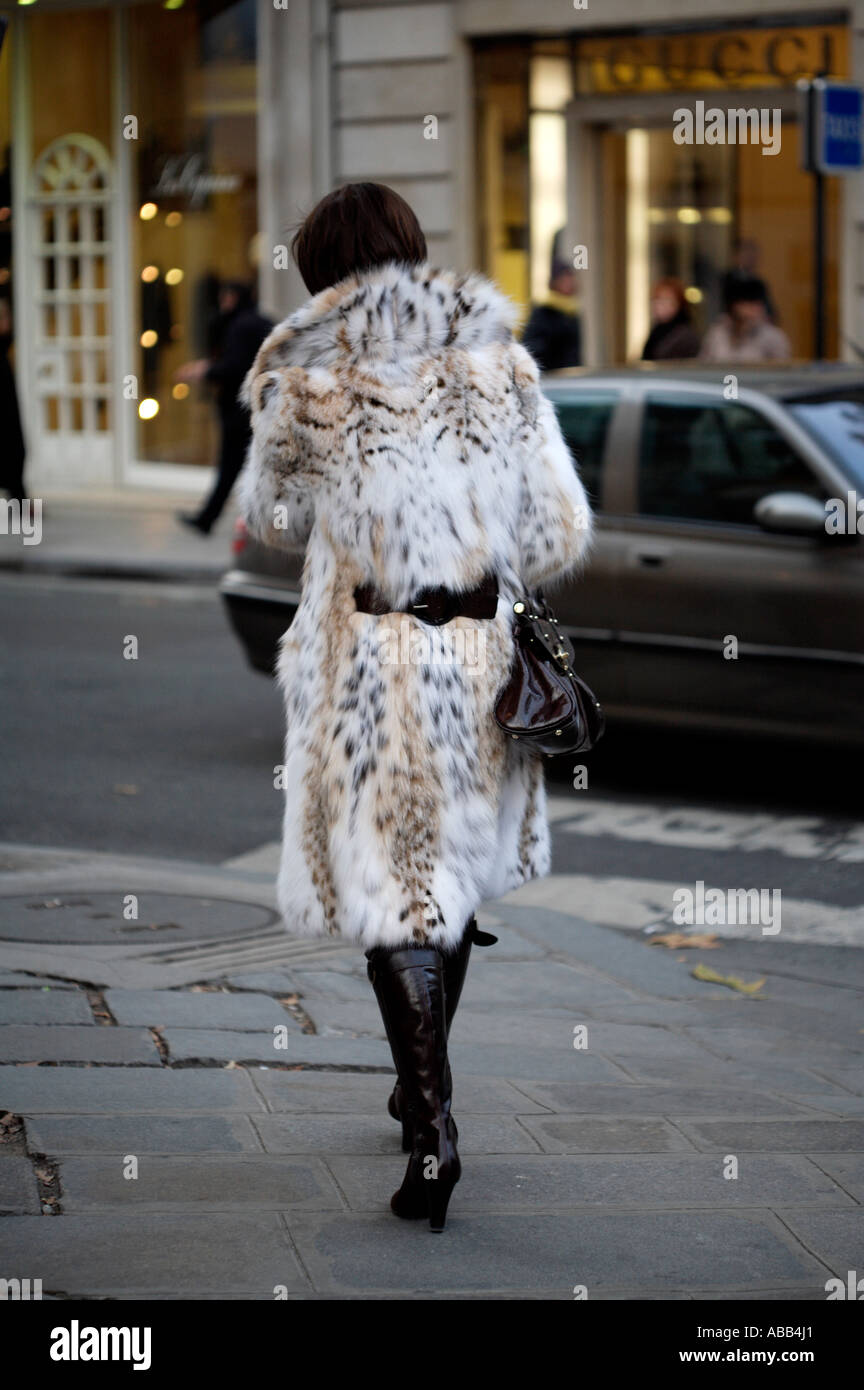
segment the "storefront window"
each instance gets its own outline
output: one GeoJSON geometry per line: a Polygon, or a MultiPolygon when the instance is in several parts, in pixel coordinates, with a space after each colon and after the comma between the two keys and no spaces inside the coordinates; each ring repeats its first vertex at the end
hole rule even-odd
{"type": "MultiPolygon", "coordinates": [[[[759,275],[767,284],[772,317],[789,339],[793,357],[807,358],[813,353],[813,184],[802,168],[795,82],[822,72],[838,80],[848,77],[848,30],[840,24],[812,25],[625,35],[486,41],[475,48],[480,202],[480,264],[520,303],[541,298],[553,248],[569,251],[555,236],[568,222],[568,185],[579,191],[572,240],[588,245],[591,273],[599,276],[585,339],[594,343],[594,361],[617,363],[640,358],[651,326],[651,290],[658,280],[671,277],[682,283],[694,329],[701,335],[720,314],[729,270],[759,275]],[[765,94],[757,106],[782,105],[782,142],[769,157],[758,143],[675,143],[673,111],[702,97],[721,108],[746,107],[757,91],[765,94]],[[590,172],[587,180],[576,180],[577,157],[590,172]]],[[[838,289],[840,179],[826,180],[826,356],[839,354],[838,289]]],[[[578,294],[585,290],[588,277],[580,276],[578,294]]]]}
{"type": "Polygon", "coordinates": [[[542,301],[548,290],[553,257],[556,251],[566,261],[573,255],[561,242],[568,218],[567,195],[568,162],[567,153],[567,109],[572,96],[572,64],[567,46],[562,44],[559,51],[536,51],[532,54],[530,71],[530,228],[531,296],[534,302],[542,301]]]}
{"type": "Polygon", "coordinates": [[[530,243],[529,112],[530,47],[522,43],[493,43],[479,46],[475,54],[475,78],[477,97],[477,115],[479,263],[518,304],[527,306],[531,293],[530,243]]]}
{"type": "MultiPolygon", "coordinates": [[[[12,261],[12,197],[11,174],[11,113],[10,68],[8,33],[4,33],[8,22],[0,16],[0,315],[4,315],[0,327],[0,340],[5,332],[8,337],[11,332],[12,261]]],[[[6,345],[0,342],[0,350],[6,345]]]]}
{"type": "Polygon", "coordinates": [[[116,138],[112,118],[112,18],[104,9],[28,14],[25,52],[29,55],[26,78],[32,138],[30,167],[20,171],[25,184],[27,226],[19,243],[31,258],[32,303],[28,305],[33,403],[27,447],[62,477],[81,469],[104,478],[111,468],[113,344],[113,257],[116,231],[110,214],[116,175],[116,138]]]}
{"type": "Polygon", "coordinates": [[[219,285],[230,279],[256,287],[258,259],[256,41],[254,0],[188,0],[182,7],[170,10],[154,4],[135,6],[128,19],[132,111],[137,119],[137,135],[129,144],[133,154],[132,254],[134,335],[137,347],[139,389],[137,458],[145,462],[212,463],[216,446],[215,426],[209,388],[173,381],[178,366],[218,350],[215,334],[219,285]]]}

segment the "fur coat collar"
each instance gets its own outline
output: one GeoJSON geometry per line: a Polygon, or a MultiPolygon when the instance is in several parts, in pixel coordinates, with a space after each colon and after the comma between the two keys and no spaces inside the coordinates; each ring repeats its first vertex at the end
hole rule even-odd
{"type": "Polygon", "coordinates": [[[498,288],[477,272],[462,274],[424,264],[412,265],[392,262],[374,269],[353,274],[316,295],[283,322],[271,339],[270,366],[313,368],[368,366],[384,373],[395,367],[399,376],[406,359],[437,357],[449,351],[471,350],[512,340],[518,309],[498,288]]]}

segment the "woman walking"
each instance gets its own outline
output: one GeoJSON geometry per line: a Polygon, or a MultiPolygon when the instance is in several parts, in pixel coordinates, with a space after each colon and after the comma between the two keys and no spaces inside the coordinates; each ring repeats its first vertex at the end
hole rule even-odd
{"type": "Polygon", "coordinates": [[[472,915],[480,904],[548,871],[550,855],[542,763],[503,735],[492,712],[513,660],[512,602],[573,568],[585,553],[592,525],[585,495],[530,354],[513,339],[516,308],[484,277],[432,268],[417,219],[403,199],[382,185],[363,183],[341,187],[316,205],[293,240],[292,251],[312,298],[269,335],[242,387],[254,429],[241,493],[251,530],[271,545],[307,543],[300,604],[281,645],[278,674],[286,709],[284,837],[277,898],[289,930],[300,935],[337,934],[363,947],[399,1079],[388,1108],[402,1123],[409,1167],[390,1205],[398,1217],[429,1217],[431,1230],[442,1231],[452,1189],[461,1174],[446,1044],[473,942],[484,943],[472,915]]]}

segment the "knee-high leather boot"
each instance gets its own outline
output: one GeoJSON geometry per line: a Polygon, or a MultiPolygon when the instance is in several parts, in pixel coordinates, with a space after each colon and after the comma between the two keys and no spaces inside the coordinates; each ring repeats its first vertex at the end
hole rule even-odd
{"type": "MultiPolygon", "coordinates": [[[[450,1030],[465,980],[473,942],[472,927],[473,917],[469,922],[457,947],[451,952],[441,952],[444,972],[445,1014],[448,1039],[450,1030]]],[[[402,1147],[404,1152],[410,1152],[412,1142],[410,1127],[403,1116],[402,1089],[399,1079],[388,1100],[388,1113],[395,1119],[402,1122],[402,1147]]]]}
{"type": "MultiPolygon", "coordinates": [[[[494,944],[498,938],[488,933],[480,931],[477,925],[476,918],[473,914],[468,921],[460,941],[453,951],[443,952],[446,1023],[448,1038],[465,981],[472,945],[487,946],[494,944]]],[[[398,1080],[387,1102],[388,1112],[392,1118],[402,1123],[402,1150],[410,1153],[412,1139],[409,1125],[402,1116],[401,1086],[398,1080]]],[[[458,1129],[456,1135],[458,1141],[458,1129]]]]}
{"type": "Polygon", "coordinates": [[[444,967],[441,953],[430,948],[410,947],[394,949],[376,948],[367,952],[370,978],[378,1000],[402,1088],[403,1115],[412,1137],[410,1156],[403,1184],[390,1203],[396,1216],[413,1219],[429,1216],[431,1231],[443,1231],[451,1192],[461,1173],[454,1126],[450,1112],[452,1084],[447,1055],[444,967]]]}

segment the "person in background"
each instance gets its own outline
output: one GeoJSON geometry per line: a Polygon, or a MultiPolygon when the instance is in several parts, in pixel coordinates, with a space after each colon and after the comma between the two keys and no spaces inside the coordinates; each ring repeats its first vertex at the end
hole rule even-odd
{"type": "Polygon", "coordinates": [[[582,365],[581,326],[575,294],[577,279],[575,270],[565,261],[553,257],[548,293],[543,302],[533,306],[522,336],[522,343],[535,360],[542,371],[552,371],[562,368],[582,365]]]}
{"type": "Polygon", "coordinates": [[[703,341],[700,357],[702,361],[751,363],[788,360],[792,354],[788,336],[768,318],[764,296],[764,283],[757,277],[748,280],[742,277],[735,287],[727,310],[709,329],[703,341]]]}
{"type": "Polygon", "coordinates": [[[216,399],[220,420],[221,438],[217,477],[210,494],[196,514],[179,513],[180,522],[205,535],[209,533],[221,514],[244,463],[251,432],[249,410],[237,400],[240,387],[257,354],[259,348],[273,327],[272,321],[258,312],[250,287],[239,281],[228,281],[221,286],[219,294],[219,318],[216,335],[217,351],[215,357],[186,363],[175,374],[175,380],[182,382],[211,382],[217,387],[216,399]]]}
{"type": "Polygon", "coordinates": [[[652,328],[646,341],[642,355],[643,360],[677,360],[697,357],[700,349],[700,337],[692,324],[684,286],[681,281],[672,277],[667,277],[658,281],[653,290],[651,300],[652,328]]]}
{"type": "Polygon", "coordinates": [[[12,342],[12,325],[10,301],[6,298],[0,298],[0,487],[7,492],[10,500],[21,502],[25,500],[24,465],[26,453],[13,370],[8,358],[8,351],[12,342]]]}
{"type": "Polygon", "coordinates": [[[739,286],[744,282],[748,283],[758,279],[767,316],[772,322],[778,323],[778,315],[767,284],[759,272],[760,250],[758,242],[751,238],[737,238],[733,245],[733,264],[724,274],[721,281],[721,303],[727,312],[739,286]]]}

